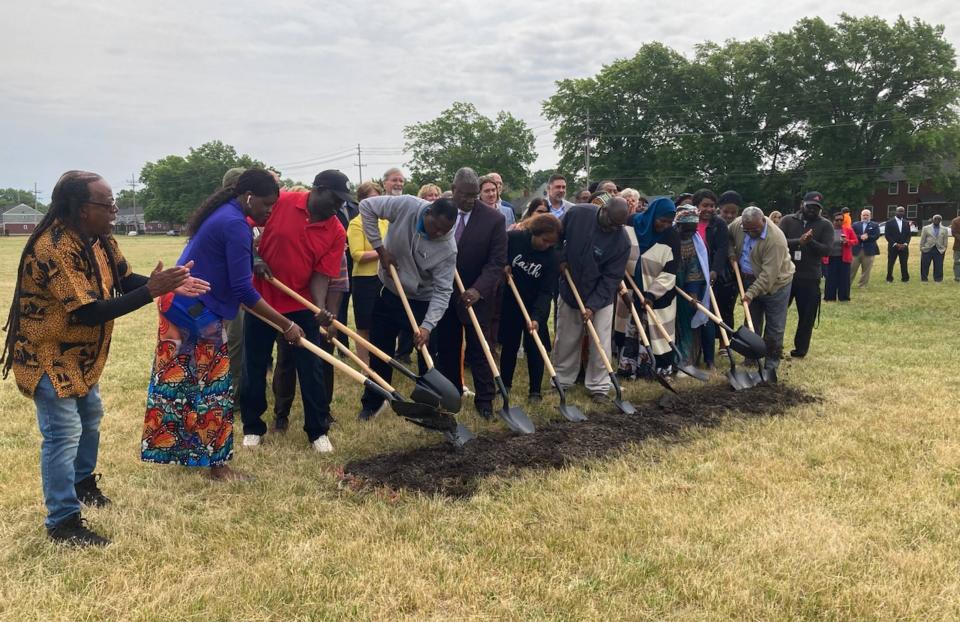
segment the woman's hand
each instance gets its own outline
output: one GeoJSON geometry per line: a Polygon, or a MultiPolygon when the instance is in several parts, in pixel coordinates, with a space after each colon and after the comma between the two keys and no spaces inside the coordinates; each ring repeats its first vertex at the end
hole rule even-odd
{"type": "Polygon", "coordinates": [[[191,297],[195,297],[207,293],[210,288],[210,284],[203,280],[192,276],[187,278],[185,282],[174,290],[175,294],[191,297]]]}

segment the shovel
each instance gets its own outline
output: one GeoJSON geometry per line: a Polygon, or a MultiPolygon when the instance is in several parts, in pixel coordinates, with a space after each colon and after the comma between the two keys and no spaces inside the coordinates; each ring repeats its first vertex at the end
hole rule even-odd
{"type": "MultiPolygon", "coordinates": [[[[725,330],[721,325],[720,329],[721,341],[726,349],[730,365],[727,375],[731,385],[735,390],[739,390],[754,387],[759,383],[759,379],[746,370],[737,370],[734,358],[730,350],[730,342],[725,330]]],[[[713,291],[712,286],[708,285],[710,287],[711,301],[714,312],[717,316],[721,316],[719,306],[713,291]]]]}
{"type": "MultiPolygon", "coordinates": [[[[612,382],[615,392],[615,396],[614,403],[621,412],[629,415],[636,414],[636,408],[629,402],[623,400],[621,387],[606,352],[602,342],[594,327],[592,320],[586,320],[585,323],[598,352],[612,382]]],[[[568,269],[564,268],[563,272],[569,286],[577,302],[582,315],[587,311],[570,274],[568,269]]]]}
{"type": "MultiPolygon", "coordinates": [[[[687,375],[701,381],[706,382],[709,380],[709,375],[692,365],[680,363],[682,357],[674,341],[670,338],[669,334],[657,317],[653,309],[645,305],[644,306],[648,317],[657,329],[661,336],[668,344],[674,354],[678,369],[687,375]]],[[[631,288],[638,297],[643,301],[643,296],[632,276],[625,272],[625,277],[631,288]]]]}
{"type": "MultiPolygon", "coordinates": [[[[643,327],[631,295],[629,303],[629,307],[640,338],[640,342],[646,351],[652,366],[655,359],[649,340],[643,327]]],[[[656,379],[663,387],[676,394],[676,390],[661,374],[654,372],[653,374],[656,379]]],[[[629,292],[621,281],[621,294],[629,294],[629,292]]]]}
{"type": "MultiPolygon", "coordinates": [[[[300,338],[297,345],[305,348],[352,379],[360,383],[389,402],[396,413],[411,422],[427,429],[443,432],[446,437],[459,447],[475,437],[464,425],[458,423],[452,415],[443,412],[431,405],[405,401],[398,392],[381,378],[368,369],[366,371],[379,380],[377,381],[367,377],[306,339],[300,338]]],[[[247,307],[248,312],[280,332],[279,327],[247,307]]]]}
{"type": "MultiPolygon", "coordinates": [[[[529,331],[544,362],[547,371],[550,375],[551,381],[560,398],[559,411],[567,420],[574,422],[586,421],[588,419],[577,406],[565,404],[565,392],[559,382],[550,358],[540,337],[536,331],[529,331]]],[[[531,319],[511,275],[507,273],[506,282],[512,291],[518,306],[528,326],[530,325],[531,319]]]]}
{"type": "MultiPolygon", "coordinates": [[[[460,393],[452,383],[438,371],[430,370],[423,376],[418,376],[401,363],[345,325],[334,319],[332,325],[362,345],[375,356],[415,382],[415,386],[411,396],[412,401],[438,406],[449,412],[458,412],[461,404],[460,393]]],[[[274,277],[267,280],[275,287],[314,313],[318,313],[321,309],[274,277]]],[[[353,352],[341,345],[341,350],[345,352],[356,362],[360,362],[353,352]]]]}
{"type": "MultiPolygon", "coordinates": [[[[744,301],[745,291],[738,263],[735,259],[731,258],[730,262],[733,268],[737,283],[741,301],[744,311],[746,325],[750,330],[756,334],[749,306],[749,304],[744,301]]],[[[763,380],[762,369],[763,371],[762,362],[757,358],[758,372],[748,372],[752,380],[758,384],[763,380]]]]}
{"type": "MultiPolygon", "coordinates": [[[[509,403],[509,396],[495,361],[472,306],[466,306],[466,310],[476,333],[477,337],[494,377],[495,382],[503,400],[503,407],[499,414],[508,427],[515,432],[525,434],[531,434],[536,431],[533,423],[521,408],[515,406],[511,407],[509,403]]],[[[457,270],[455,268],[454,275],[456,285],[461,293],[465,292],[464,286],[457,270]]]]}
{"type": "Polygon", "coordinates": [[[694,303],[698,309],[706,315],[709,319],[717,324],[721,334],[721,340],[726,348],[731,367],[728,376],[731,386],[736,390],[750,388],[755,385],[747,372],[737,371],[731,351],[733,350],[747,357],[760,357],[766,355],[766,346],[762,339],[744,327],[734,332],[722,319],[718,314],[713,313],[682,289],[675,287],[676,291],[689,302],[694,303]],[[728,340],[728,331],[732,335],[728,340]]]}
{"type": "MultiPolygon", "coordinates": [[[[419,379],[411,396],[416,401],[431,402],[435,395],[439,400],[443,410],[450,412],[459,412],[462,404],[462,398],[459,390],[440,371],[435,369],[432,357],[429,353],[427,343],[420,347],[419,352],[427,368],[427,372],[419,379]]],[[[414,335],[418,334],[419,328],[405,293],[395,267],[391,264],[389,270],[411,326],[414,335]]]]}

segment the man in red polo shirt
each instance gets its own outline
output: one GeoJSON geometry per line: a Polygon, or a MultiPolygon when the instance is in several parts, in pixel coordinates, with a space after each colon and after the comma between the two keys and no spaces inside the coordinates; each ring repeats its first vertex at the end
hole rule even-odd
{"type": "MultiPolygon", "coordinates": [[[[334,169],[317,174],[310,192],[281,192],[264,229],[259,246],[259,255],[269,267],[273,276],[322,309],[330,309],[335,315],[338,305],[329,291],[330,282],[340,276],[346,241],[345,231],[335,214],[350,197],[346,176],[334,169]]],[[[258,447],[267,428],[261,417],[266,410],[266,372],[276,334],[274,329],[248,313],[244,326],[244,379],[240,393],[240,406],[244,430],[243,447],[258,447]]],[[[330,394],[325,382],[321,360],[304,348],[294,348],[293,354],[304,407],[304,429],[313,448],[319,452],[331,452],[333,448],[327,435],[330,422],[330,394]]],[[[307,339],[322,347],[326,346],[313,313],[272,286],[267,280],[256,277],[253,284],[269,304],[303,328],[307,339]]]]}

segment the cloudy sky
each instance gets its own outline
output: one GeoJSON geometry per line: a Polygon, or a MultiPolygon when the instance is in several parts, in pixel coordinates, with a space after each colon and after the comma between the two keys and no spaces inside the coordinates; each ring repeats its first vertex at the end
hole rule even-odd
{"type": "Polygon", "coordinates": [[[538,169],[555,164],[551,130],[540,115],[542,100],[554,93],[554,80],[593,75],[607,62],[633,54],[644,42],[658,40],[687,54],[701,40],[743,39],[790,28],[800,17],[818,15],[832,22],[840,12],[893,18],[902,13],[946,26],[946,37],[960,49],[960,3],[948,0],[849,2],[764,2],[749,0],[677,3],[606,0],[445,1],[331,2],[323,0],[153,0],[3,0],[4,27],[0,42],[0,187],[32,188],[36,181],[44,201],[60,173],[73,167],[100,172],[117,188],[148,162],[218,138],[298,179],[308,179],[322,168],[339,168],[356,181],[355,155],[347,152],[363,145],[366,177],[403,162],[402,126],[431,119],[456,100],[472,101],[484,115],[504,109],[526,120],[537,136],[538,169]]]}

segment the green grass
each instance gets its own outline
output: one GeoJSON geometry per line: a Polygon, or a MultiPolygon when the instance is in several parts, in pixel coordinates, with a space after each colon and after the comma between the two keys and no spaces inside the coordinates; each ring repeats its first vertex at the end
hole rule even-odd
{"type": "MultiPolygon", "coordinates": [[[[472,499],[454,501],[401,492],[396,498],[340,490],[335,469],[351,459],[437,441],[436,437],[388,415],[366,426],[354,421],[359,390],[338,375],[332,439],[337,451],[329,456],[314,455],[297,429],[253,452],[238,449],[234,466],[257,475],[255,483],[215,484],[186,469],[140,463],[139,439],[156,325],[155,311],[148,307],[119,320],[101,388],[105,404],[99,470],[113,507],[85,512],[92,524],[115,540],[108,549],[77,551],[54,546],[45,538],[38,462],[39,440],[33,403],[19,395],[11,377],[0,389],[0,620],[598,619],[957,619],[960,615],[960,518],[960,435],[958,431],[957,364],[960,291],[947,265],[947,283],[920,283],[914,244],[911,283],[886,284],[881,255],[868,290],[854,290],[851,304],[826,304],[807,359],[782,366],[781,380],[824,398],[773,418],[728,421],[716,429],[685,431],[681,443],[651,440],[616,457],[563,470],[491,478],[472,499]]],[[[123,238],[120,245],[139,272],[178,256],[183,238],[123,238]]],[[[0,307],[8,308],[22,239],[1,239],[0,244],[0,307]]],[[[661,392],[654,384],[634,383],[625,388],[627,397],[639,404],[661,392]]],[[[552,396],[530,412],[536,421],[557,417],[552,396]]],[[[475,431],[500,427],[468,414],[463,419],[475,431]]],[[[791,313],[787,347],[796,322],[791,313]]],[[[301,423],[298,399],[293,425],[301,423]]]]}

